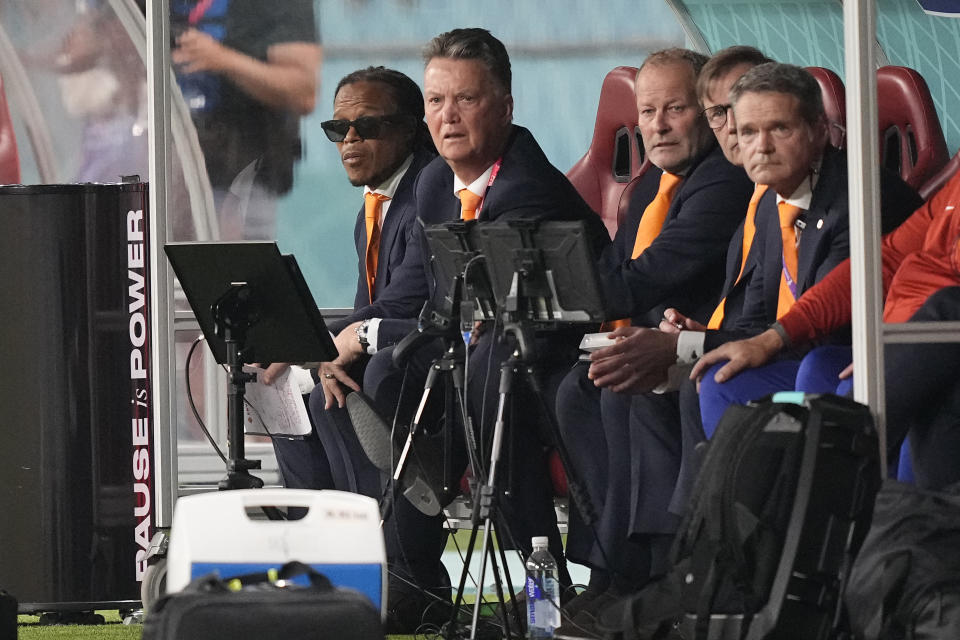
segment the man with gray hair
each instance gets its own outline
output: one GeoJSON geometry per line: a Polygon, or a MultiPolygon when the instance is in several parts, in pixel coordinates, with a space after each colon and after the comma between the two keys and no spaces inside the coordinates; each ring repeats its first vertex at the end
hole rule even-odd
{"type": "MultiPolygon", "coordinates": [[[[485,29],[465,28],[442,33],[425,48],[424,96],[427,125],[440,157],[422,169],[415,190],[418,218],[425,226],[459,219],[486,222],[511,219],[583,220],[598,251],[610,240],[602,223],[562,173],[549,162],[529,130],[513,124],[510,58],[503,44],[485,29]]],[[[522,384],[513,390],[514,402],[533,409],[531,419],[508,426],[503,447],[511,448],[510,465],[498,487],[500,512],[510,529],[500,531],[499,542],[529,553],[531,536],[548,535],[563,576],[567,574],[553,504],[544,443],[537,428],[539,404],[522,384]]],[[[400,499],[384,529],[391,569],[389,633],[415,632],[430,601],[420,589],[442,585],[440,558],[447,539],[441,516],[427,516],[400,499]]],[[[409,425],[432,360],[444,352],[437,339],[412,354],[405,369],[393,364],[393,348],[380,351],[371,358],[364,375],[363,390],[382,416],[398,416],[397,425],[409,425]]],[[[490,330],[482,332],[470,357],[479,364],[469,368],[468,404],[482,442],[475,443],[487,452],[496,412],[500,364],[510,353],[490,330]]],[[[572,341],[537,339],[542,368],[548,372],[565,368],[576,359],[578,336],[572,341]]],[[[446,485],[457,487],[467,460],[463,431],[455,416],[448,416],[446,427],[454,441],[446,485]]],[[[432,298],[449,284],[431,279],[430,252],[422,232],[419,243],[408,245],[405,262],[419,265],[427,274],[432,298]]],[[[443,419],[440,394],[433,394],[421,422],[428,436],[443,419]]],[[[417,329],[416,319],[383,319],[379,330],[417,329]]]]}
{"type": "Polygon", "coordinates": [[[651,53],[640,67],[635,83],[639,130],[646,154],[653,166],[634,184],[627,216],[600,262],[609,318],[630,317],[631,326],[621,326],[609,334],[616,339],[614,345],[593,352],[589,367],[579,365],[565,377],[558,398],[557,412],[564,441],[600,515],[591,531],[572,513],[567,548],[570,559],[592,567],[590,585],[566,609],[575,624],[586,625],[604,605],[640,587],[663,567],[676,522],[665,510],[675,479],[660,462],[650,459],[645,448],[637,447],[638,421],[651,424],[661,442],[677,432],[677,393],[651,394],[642,414],[636,410],[631,386],[642,383],[638,362],[619,350],[632,344],[636,337],[654,333],[666,307],[677,308],[704,323],[719,299],[728,244],[744,217],[752,187],[744,171],[726,158],[701,111],[696,92],[697,80],[708,57],[687,49],[671,48],[651,53]],[[651,474],[656,484],[642,504],[636,503],[631,490],[631,477],[640,470],[651,474]]]}
{"type": "MultiPolygon", "coordinates": [[[[726,137],[717,135],[726,156],[742,162],[751,180],[768,188],[756,204],[755,231],[748,258],[736,265],[742,269],[737,301],[724,307],[729,316],[713,330],[671,308],[665,318],[683,328],[669,361],[695,362],[707,345],[762,331],[792,304],[797,297],[848,255],[848,237],[846,160],[843,153],[829,146],[826,120],[819,84],[806,70],[796,66],[768,62],[739,70],[743,75],[730,86],[730,78],[725,78],[730,98],[699,94],[708,107],[704,114],[718,124],[720,114],[734,119],[726,137]]],[[[637,505],[663,505],[664,497],[671,498],[668,511],[675,521],[685,507],[690,487],[681,483],[672,495],[663,491],[664,479],[656,476],[667,471],[676,479],[677,467],[674,457],[679,453],[683,467],[691,471],[698,466],[695,445],[704,439],[697,402],[687,403],[682,392],[694,390],[692,385],[681,386],[681,410],[682,448],[676,453],[676,432],[664,431],[657,421],[642,417],[656,402],[656,394],[644,393],[634,396],[630,417],[649,443],[665,442],[653,456],[649,446],[634,449],[640,457],[630,484],[637,505]],[[684,411],[687,404],[693,404],[695,412],[684,411]]],[[[919,196],[896,176],[887,176],[883,182],[884,219],[888,228],[900,222],[914,207],[919,196]]],[[[610,349],[628,361],[637,358],[637,352],[654,349],[637,338],[664,336],[657,331],[629,337],[610,349]],[[625,348],[628,340],[638,341],[630,349],[625,348]]],[[[620,623],[618,607],[599,612],[596,631],[614,630],[620,623]]],[[[634,521],[630,535],[641,533],[634,521]]],[[[748,60],[756,60],[756,53],[746,51],[748,60]]],[[[670,525],[669,517],[660,522],[670,525]]]]}
{"type": "MultiPolygon", "coordinates": [[[[849,256],[847,166],[845,154],[830,145],[821,92],[815,79],[803,68],[788,64],[768,63],[750,69],[731,87],[730,100],[736,118],[739,149],[746,171],[753,181],[769,187],[757,206],[753,261],[741,315],[732,327],[702,332],[696,357],[728,341],[759,334],[789,310],[797,298],[849,256]]],[[[712,435],[721,413],[731,401],[752,399],[749,390],[755,382],[747,372],[717,391],[706,387],[715,385],[712,371],[703,376],[700,399],[702,421],[684,421],[684,464],[696,465],[696,456],[686,443],[700,441],[712,435]],[[724,397],[722,408],[715,400],[724,397]]],[[[897,226],[923,201],[897,174],[881,170],[881,217],[884,234],[897,226]]],[[[769,368],[769,384],[778,389],[793,389],[797,365],[786,360],[769,368]]],[[[687,495],[676,495],[673,504],[684,505],[687,495]]],[[[832,340],[846,341],[849,337],[845,331],[832,340]]]]}

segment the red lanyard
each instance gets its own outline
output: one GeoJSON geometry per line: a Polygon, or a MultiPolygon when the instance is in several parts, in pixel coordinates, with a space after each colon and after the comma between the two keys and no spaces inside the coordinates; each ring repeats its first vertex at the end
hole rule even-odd
{"type": "Polygon", "coordinates": [[[203,17],[213,4],[214,0],[200,0],[189,13],[188,18],[189,24],[196,25],[203,17]]]}
{"type": "Polygon", "coordinates": [[[499,173],[502,163],[502,157],[497,159],[492,168],[491,174],[490,176],[479,207],[477,208],[476,215],[478,217],[485,201],[487,192],[493,184],[499,173]]]}

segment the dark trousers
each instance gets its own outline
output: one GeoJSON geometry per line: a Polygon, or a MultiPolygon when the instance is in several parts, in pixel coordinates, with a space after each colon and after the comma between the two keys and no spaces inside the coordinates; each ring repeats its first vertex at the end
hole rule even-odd
{"type": "Polygon", "coordinates": [[[301,489],[331,489],[335,486],[325,451],[319,439],[315,423],[311,419],[312,425],[311,432],[301,438],[278,436],[271,438],[282,481],[285,487],[301,489]]]}
{"type": "MultiPolygon", "coordinates": [[[[346,411],[335,406],[328,410],[324,409],[324,396],[321,386],[317,385],[309,395],[308,410],[312,427],[311,432],[302,438],[273,438],[273,446],[283,482],[287,488],[318,489],[333,489],[366,494],[371,494],[379,484],[379,473],[365,458],[346,411]]],[[[351,369],[350,374],[357,380],[363,380],[364,362],[351,369]]]]}
{"type": "MultiPolygon", "coordinates": [[[[896,461],[905,438],[910,433],[913,470],[917,484],[925,488],[937,489],[960,479],[960,387],[960,343],[932,343],[928,344],[890,344],[885,347],[885,375],[887,442],[888,459],[896,461]]],[[[715,407],[754,400],[776,390],[793,389],[798,382],[805,391],[818,391],[816,381],[832,380],[840,366],[838,356],[842,358],[843,351],[818,349],[810,354],[801,369],[800,363],[781,362],[741,373],[731,381],[718,385],[712,381],[712,370],[708,371],[701,386],[701,403],[706,427],[708,405],[718,421],[722,411],[715,407]]],[[[910,320],[911,322],[960,320],[960,287],[947,287],[930,296],[910,320]]]]}
{"type": "MultiPolygon", "coordinates": [[[[556,411],[561,437],[569,453],[574,472],[588,496],[597,517],[606,511],[605,500],[608,483],[607,443],[603,428],[600,406],[601,391],[587,377],[588,365],[581,363],[573,367],[562,380],[557,394],[556,411]]],[[[587,525],[576,508],[570,504],[566,553],[569,560],[592,567],[606,569],[607,565],[600,550],[596,546],[594,528],[598,524],[587,525]]],[[[599,533],[595,536],[605,539],[609,537],[599,533]]],[[[618,479],[623,480],[622,472],[618,479]]]]}
{"type": "MultiPolygon", "coordinates": [[[[939,489],[960,479],[960,374],[960,343],[933,343],[929,344],[890,344],[885,349],[887,450],[892,460],[906,436],[910,432],[914,475],[918,486],[931,489],[939,489]]],[[[960,319],[960,287],[947,287],[933,294],[913,316],[911,322],[934,321],[954,321],[960,319]]]]}
{"type": "Polygon", "coordinates": [[[587,377],[587,365],[578,365],[563,379],[557,398],[557,410],[561,433],[569,451],[576,471],[597,511],[598,519],[590,528],[571,510],[567,549],[569,559],[609,572],[629,585],[639,585],[666,565],[666,547],[661,540],[674,532],[677,519],[666,510],[676,478],[680,449],[676,394],[644,394],[633,396],[598,389],[587,377]]]}
{"type": "MultiPolygon", "coordinates": [[[[396,491],[392,496],[392,510],[384,525],[384,535],[388,561],[392,572],[422,588],[437,588],[443,583],[440,559],[446,543],[447,535],[442,515],[426,516],[396,491]]],[[[397,367],[393,362],[393,347],[381,350],[371,358],[364,376],[363,392],[372,400],[382,417],[405,435],[413,419],[416,408],[423,394],[427,373],[432,362],[442,355],[442,344],[438,341],[425,345],[411,356],[405,367],[397,367]]],[[[428,407],[420,426],[433,430],[442,418],[442,386],[438,385],[431,393],[428,407]]],[[[466,461],[459,453],[463,447],[453,447],[455,458],[450,462],[451,466],[462,470],[466,461]]],[[[382,491],[382,484],[377,487],[377,498],[382,491]]]]}

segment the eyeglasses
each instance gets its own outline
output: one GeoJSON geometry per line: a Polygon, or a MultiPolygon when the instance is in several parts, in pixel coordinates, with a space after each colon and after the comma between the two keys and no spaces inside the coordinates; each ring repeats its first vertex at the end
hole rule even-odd
{"type": "Polygon", "coordinates": [[[708,108],[702,111],[702,114],[706,119],[710,128],[715,130],[719,129],[725,125],[727,120],[727,112],[733,106],[730,104],[719,104],[708,108]]]}
{"type": "Polygon", "coordinates": [[[335,142],[342,142],[352,127],[355,131],[358,137],[364,140],[381,138],[384,134],[385,127],[400,124],[410,124],[415,120],[412,116],[401,114],[392,114],[380,116],[365,116],[352,120],[329,120],[321,123],[321,127],[330,141],[335,142]]]}

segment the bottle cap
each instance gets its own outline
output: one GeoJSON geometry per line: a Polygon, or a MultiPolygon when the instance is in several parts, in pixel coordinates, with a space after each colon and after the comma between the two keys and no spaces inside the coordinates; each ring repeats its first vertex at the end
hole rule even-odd
{"type": "Polygon", "coordinates": [[[549,538],[546,536],[534,536],[532,539],[532,545],[534,548],[541,547],[549,547],[549,538]]]}

